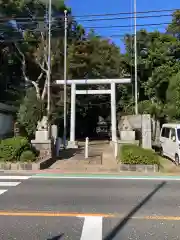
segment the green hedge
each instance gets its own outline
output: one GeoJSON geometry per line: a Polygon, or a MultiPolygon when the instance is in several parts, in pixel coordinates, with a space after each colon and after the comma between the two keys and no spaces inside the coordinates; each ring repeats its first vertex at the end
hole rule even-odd
{"type": "Polygon", "coordinates": [[[121,147],[120,156],[121,154],[121,159],[120,159],[123,164],[136,164],[151,165],[155,164],[159,165],[159,158],[157,154],[151,150],[147,149],[144,149],[136,145],[130,144],[126,144],[128,145],[124,145],[121,147]]]}
{"type": "Polygon", "coordinates": [[[15,161],[19,161],[20,159],[21,154],[26,151],[32,151],[36,156],[37,154],[37,153],[32,147],[28,140],[29,139],[23,138],[25,137],[17,136],[19,137],[8,138],[1,141],[0,146],[0,161],[11,161],[11,162],[15,161]]]}
{"type": "Polygon", "coordinates": [[[20,161],[23,162],[32,162],[36,160],[36,157],[35,152],[34,154],[31,150],[27,150],[23,152],[20,157],[20,161]]]}

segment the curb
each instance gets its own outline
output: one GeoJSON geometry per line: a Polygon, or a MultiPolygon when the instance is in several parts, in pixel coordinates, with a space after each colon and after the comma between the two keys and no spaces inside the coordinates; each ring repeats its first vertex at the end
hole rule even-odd
{"type": "Polygon", "coordinates": [[[178,173],[153,172],[149,172],[145,173],[145,172],[124,171],[116,173],[108,172],[109,171],[103,172],[74,172],[57,170],[35,170],[6,170],[0,169],[0,172],[9,173],[22,173],[26,174],[26,173],[30,174],[34,174],[51,175],[67,175],[67,176],[71,175],[76,176],[80,175],[87,176],[91,175],[100,176],[106,175],[109,176],[134,176],[157,177],[157,176],[162,177],[180,177],[180,174],[178,173]]]}
{"type": "Polygon", "coordinates": [[[135,165],[131,164],[120,164],[119,167],[120,171],[127,171],[140,172],[149,173],[147,172],[154,173],[159,172],[159,166],[157,165],[150,165],[134,164],[135,165]]]}
{"type": "Polygon", "coordinates": [[[48,157],[46,158],[45,158],[36,162],[23,163],[23,162],[10,163],[6,162],[0,162],[0,171],[7,171],[11,172],[16,171],[39,171],[47,168],[51,166],[56,160],[55,158],[48,157]]]}

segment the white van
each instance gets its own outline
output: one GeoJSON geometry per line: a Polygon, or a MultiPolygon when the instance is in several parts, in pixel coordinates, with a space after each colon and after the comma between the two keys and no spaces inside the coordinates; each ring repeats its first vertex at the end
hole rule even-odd
{"type": "Polygon", "coordinates": [[[180,163],[180,124],[166,123],[168,124],[163,124],[162,129],[161,127],[160,139],[161,155],[164,156],[165,156],[173,160],[178,166],[180,163]]]}

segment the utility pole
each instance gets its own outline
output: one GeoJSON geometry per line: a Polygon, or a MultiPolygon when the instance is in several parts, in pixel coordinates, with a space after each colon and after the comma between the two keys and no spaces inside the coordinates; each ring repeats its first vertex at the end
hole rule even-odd
{"type": "Polygon", "coordinates": [[[136,0],[134,0],[134,56],[135,72],[135,114],[138,115],[138,81],[137,66],[137,18],[136,13],[137,15],[136,4],[136,0]]]}
{"type": "MultiPolygon", "coordinates": [[[[48,17],[48,68],[47,85],[47,115],[49,120],[50,112],[50,97],[51,99],[50,93],[50,89],[51,83],[50,85],[51,77],[51,30],[52,14],[52,0],[49,0],[49,4],[48,17]]],[[[50,136],[50,127],[48,123],[48,128],[49,138],[50,136]]]]}
{"type": "Polygon", "coordinates": [[[67,10],[65,10],[64,13],[64,137],[63,135],[64,141],[64,146],[66,149],[66,136],[67,128],[66,130],[67,126],[67,10]]]}

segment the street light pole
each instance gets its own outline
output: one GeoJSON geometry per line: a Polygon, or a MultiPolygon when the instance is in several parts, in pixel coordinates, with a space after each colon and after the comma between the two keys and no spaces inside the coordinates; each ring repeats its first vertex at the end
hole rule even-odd
{"type": "Polygon", "coordinates": [[[137,18],[136,13],[137,15],[136,4],[136,0],[134,0],[134,56],[135,60],[134,58],[135,70],[135,114],[138,115],[138,81],[137,66],[137,18]]]}
{"type": "Polygon", "coordinates": [[[67,126],[67,10],[65,10],[64,13],[64,137],[63,135],[64,141],[64,146],[66,149],[66,136],[67,128],[66,130],[67,126]]]}
{"type": "MultiPolygon", "coordinates": [[[[52,14],[52,0],[49,0],[49,5],[48,16],[49,14],[48,19],[48,68],[47,85],[47,115],[49,119],[50,113],[50,87],[51,83],[50,85],[51,75],[51,30],[52,14]]],[[[49,129],[48,128],[50,134],[50,127],[49,129]]]]}

